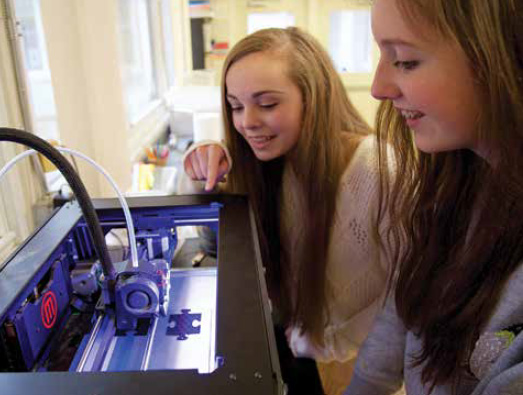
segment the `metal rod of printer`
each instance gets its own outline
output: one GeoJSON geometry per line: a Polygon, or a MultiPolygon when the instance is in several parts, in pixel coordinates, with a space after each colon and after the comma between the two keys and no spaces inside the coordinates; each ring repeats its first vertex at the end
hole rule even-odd
{"type": "Polygon", "coordinates": [[[156,333],[158,321],[158,317],[155,316],[152,323],[152,328],[149,332],[149,335],[141,366],[140,370],[145,372],[148,368],[151,353],[154,340],[156,333]]]}

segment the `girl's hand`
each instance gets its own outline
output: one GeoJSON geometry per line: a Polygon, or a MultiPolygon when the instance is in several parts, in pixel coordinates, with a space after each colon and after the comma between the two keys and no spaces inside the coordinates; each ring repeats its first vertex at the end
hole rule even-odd
{"type": "Polygon", "coordinates": [[[218,181],[223,181],[224,177],[227,173],[230,167],[224,151],[218,144],[209,144],[197,148],[186,157],[184,163],[184,170],[192,180],[205,180],[205,191],[212,191],[218,181]]]}
{"type": "Polygon", "coordinates": [[[301,330],[296,327],[287,327],[285,330],[285,334],[287,341],[289,347],[294,357],[301,358],[305,357],[306,358],[319,359],[317,358],[326,355],[326,350],[313,344],[308,335],[306,334],[301,334],[301,330]]]}
{"type": "Polygon", "coordinates": [[[288,345],[292,344],[291,343],[292,333],[293,327],[286,327],[285,330],[285,334],[288,345]]]}

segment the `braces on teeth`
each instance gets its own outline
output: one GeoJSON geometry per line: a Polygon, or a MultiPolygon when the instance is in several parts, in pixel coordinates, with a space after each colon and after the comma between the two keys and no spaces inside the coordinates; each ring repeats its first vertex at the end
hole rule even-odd
{"type": "Polygon", "coordinates": [[[405,111],[401,111],[402,116],[407,119],[416,119],[421,117],[423,115],[419,112],[415,111],[409,111],[403,110],[405,111]]]}

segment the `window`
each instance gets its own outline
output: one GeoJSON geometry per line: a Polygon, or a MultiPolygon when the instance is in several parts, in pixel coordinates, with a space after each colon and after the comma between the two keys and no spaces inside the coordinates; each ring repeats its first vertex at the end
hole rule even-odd
{"type": "Polygon", "coordinates": [[[16,19],[18,23],[19,47],[21,52],[25,79],[34,133],[45,139],[59,140],[59,134],[55,101],[45,42],[40,10],[40,4],[38,0],[18,0],[13,2],[16,19]]]}
{"type": "Polygon", "coordinates": [[[293,14],[288,12],[269,12],[265,13],[252,13],[248,14],[248,35],[258,30],[266,28],[284,28],[295,25],[295,18],[293,14]]]}
{"type": "MultiPolygon", "coordinates": [[[[19,118],[21,92],[16,90],[16,82],[15,59],[25,54],[22,65],[22,74],[27,80],[30,71],[36,71],[47,70],[48,77],[47,57],[40,16],[39,0],[28,0],[16,2],[0,3],[0,53],[7,56],[3,57],[0,69],[0,125],[19,127],[21,122],[19,118]],[[17,40],[10,40],[13,36],[11,31],[7,26],[12,23],[18,25],[17,40]]],[[[35,178],[28,159],[19,163],[0,179],[0,271],[5,260],[18,244],[28,237],[35,225],[33,208],[38,200],[42,195],[42,184],[34,181],[44,181],[35,178]]],[[[12,143],[2,142],[0,146],[0,167],[4,166],[6,162],[20,152],[21,145],[12,143]]],[[[33,115],[32,122],[37,125],[33,115]]]]}
{"type": "Polygon", "coordinates": [[[146,0],[119,0],[120,20],[121,55],[124,85],[128,117],[131,122],[140,119],[150,106],[153,101],[158,98],[158,93],[153,45],[153,36],[151,26],[151,9],[150,2],[146,0]]]}
{"type": "Polygon", "coordinates": [[[372,59],[372,42],[370,22],[370,10],[345,10],[331,13],[330,18],[329,47],[329,51],[338,72],[343,73],[371,73],[373,68],[372,59]]]}
{"type": "MultiPolygon", "coordinates": [[[[21,235],[20,232],[16,233],[16,217],[15,213],[19,211],[16,206],[17,202],[13,197],[11,193],[13,189],[10,181],[6,175],[0,179],[1,186],[0,187],[0,270],[5,259],[14,249],[20,238],[27,235],[21,235]]],[[[0,152],[0,169],[7,161],[6,149],[3,143],[0,152]]]]}
{"type": "MultiPolygon", "coordinates": [[[[0,216],[0,269],[8,254],[13,251],[17,241],[15,233],[10,228],[7,219],[7,215],[9,212],[6,207],[5,200],[10,198],[5,192],[5,188],[2,188],[2,192],[0,202],[0,212],[4,214],[0,216]]],[[[4,161],[0,162],[3,166],[4,161]]]]}
{"type": "Polygon", "coordinates": [[[165,62],[166,74],[168,87],[171,87],[175,85],[175,61],[173,27],[171,8],[170,4],[171,0],[162,0],[161,7],[162,28],[163,38],[163,54],[165,62]]]}
{"type": "MultiPolygon", "coordinates": [[[[32,218],[26,210],[27,206],[31,204],[31,198],[21,190],[28,180],[24,177],[25,173],[20,169],[24,167],[24,163],[19,163],[0,179],[0,271],[4,262],[7,257],[14,249],[18,243],[26,238],[33,226],[32,218]]],[[[16,99],[8,94],[8,90],[5,86],[6,82],[14,75],[14,70],[6,69],[0,69],[0,125],[10,125],[9,107],[16,99]]],[[[17,144],[5,142],[0,142],[0,169],[16,154],[17,144]]],[[[8,45],[1,37],[8,37],[0,32],[0,51],[4,52],[8,45]]],[[[2,22],[7,20],[2,18],[2,13],[0,9],[0,30],[7,31],[7,26],[2,22]]]]}

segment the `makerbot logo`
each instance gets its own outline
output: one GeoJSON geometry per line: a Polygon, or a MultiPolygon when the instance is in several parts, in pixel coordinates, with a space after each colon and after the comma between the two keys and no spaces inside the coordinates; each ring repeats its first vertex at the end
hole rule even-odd
{"type": "Polygon", "coordinates": [[[56,297],[52,291],[48,291],[43,297],[41,307],[41,314],[42,322],[45,328],[49,329],[53,327],[56,321],[58,313],[58,307],[56,297]]]}

